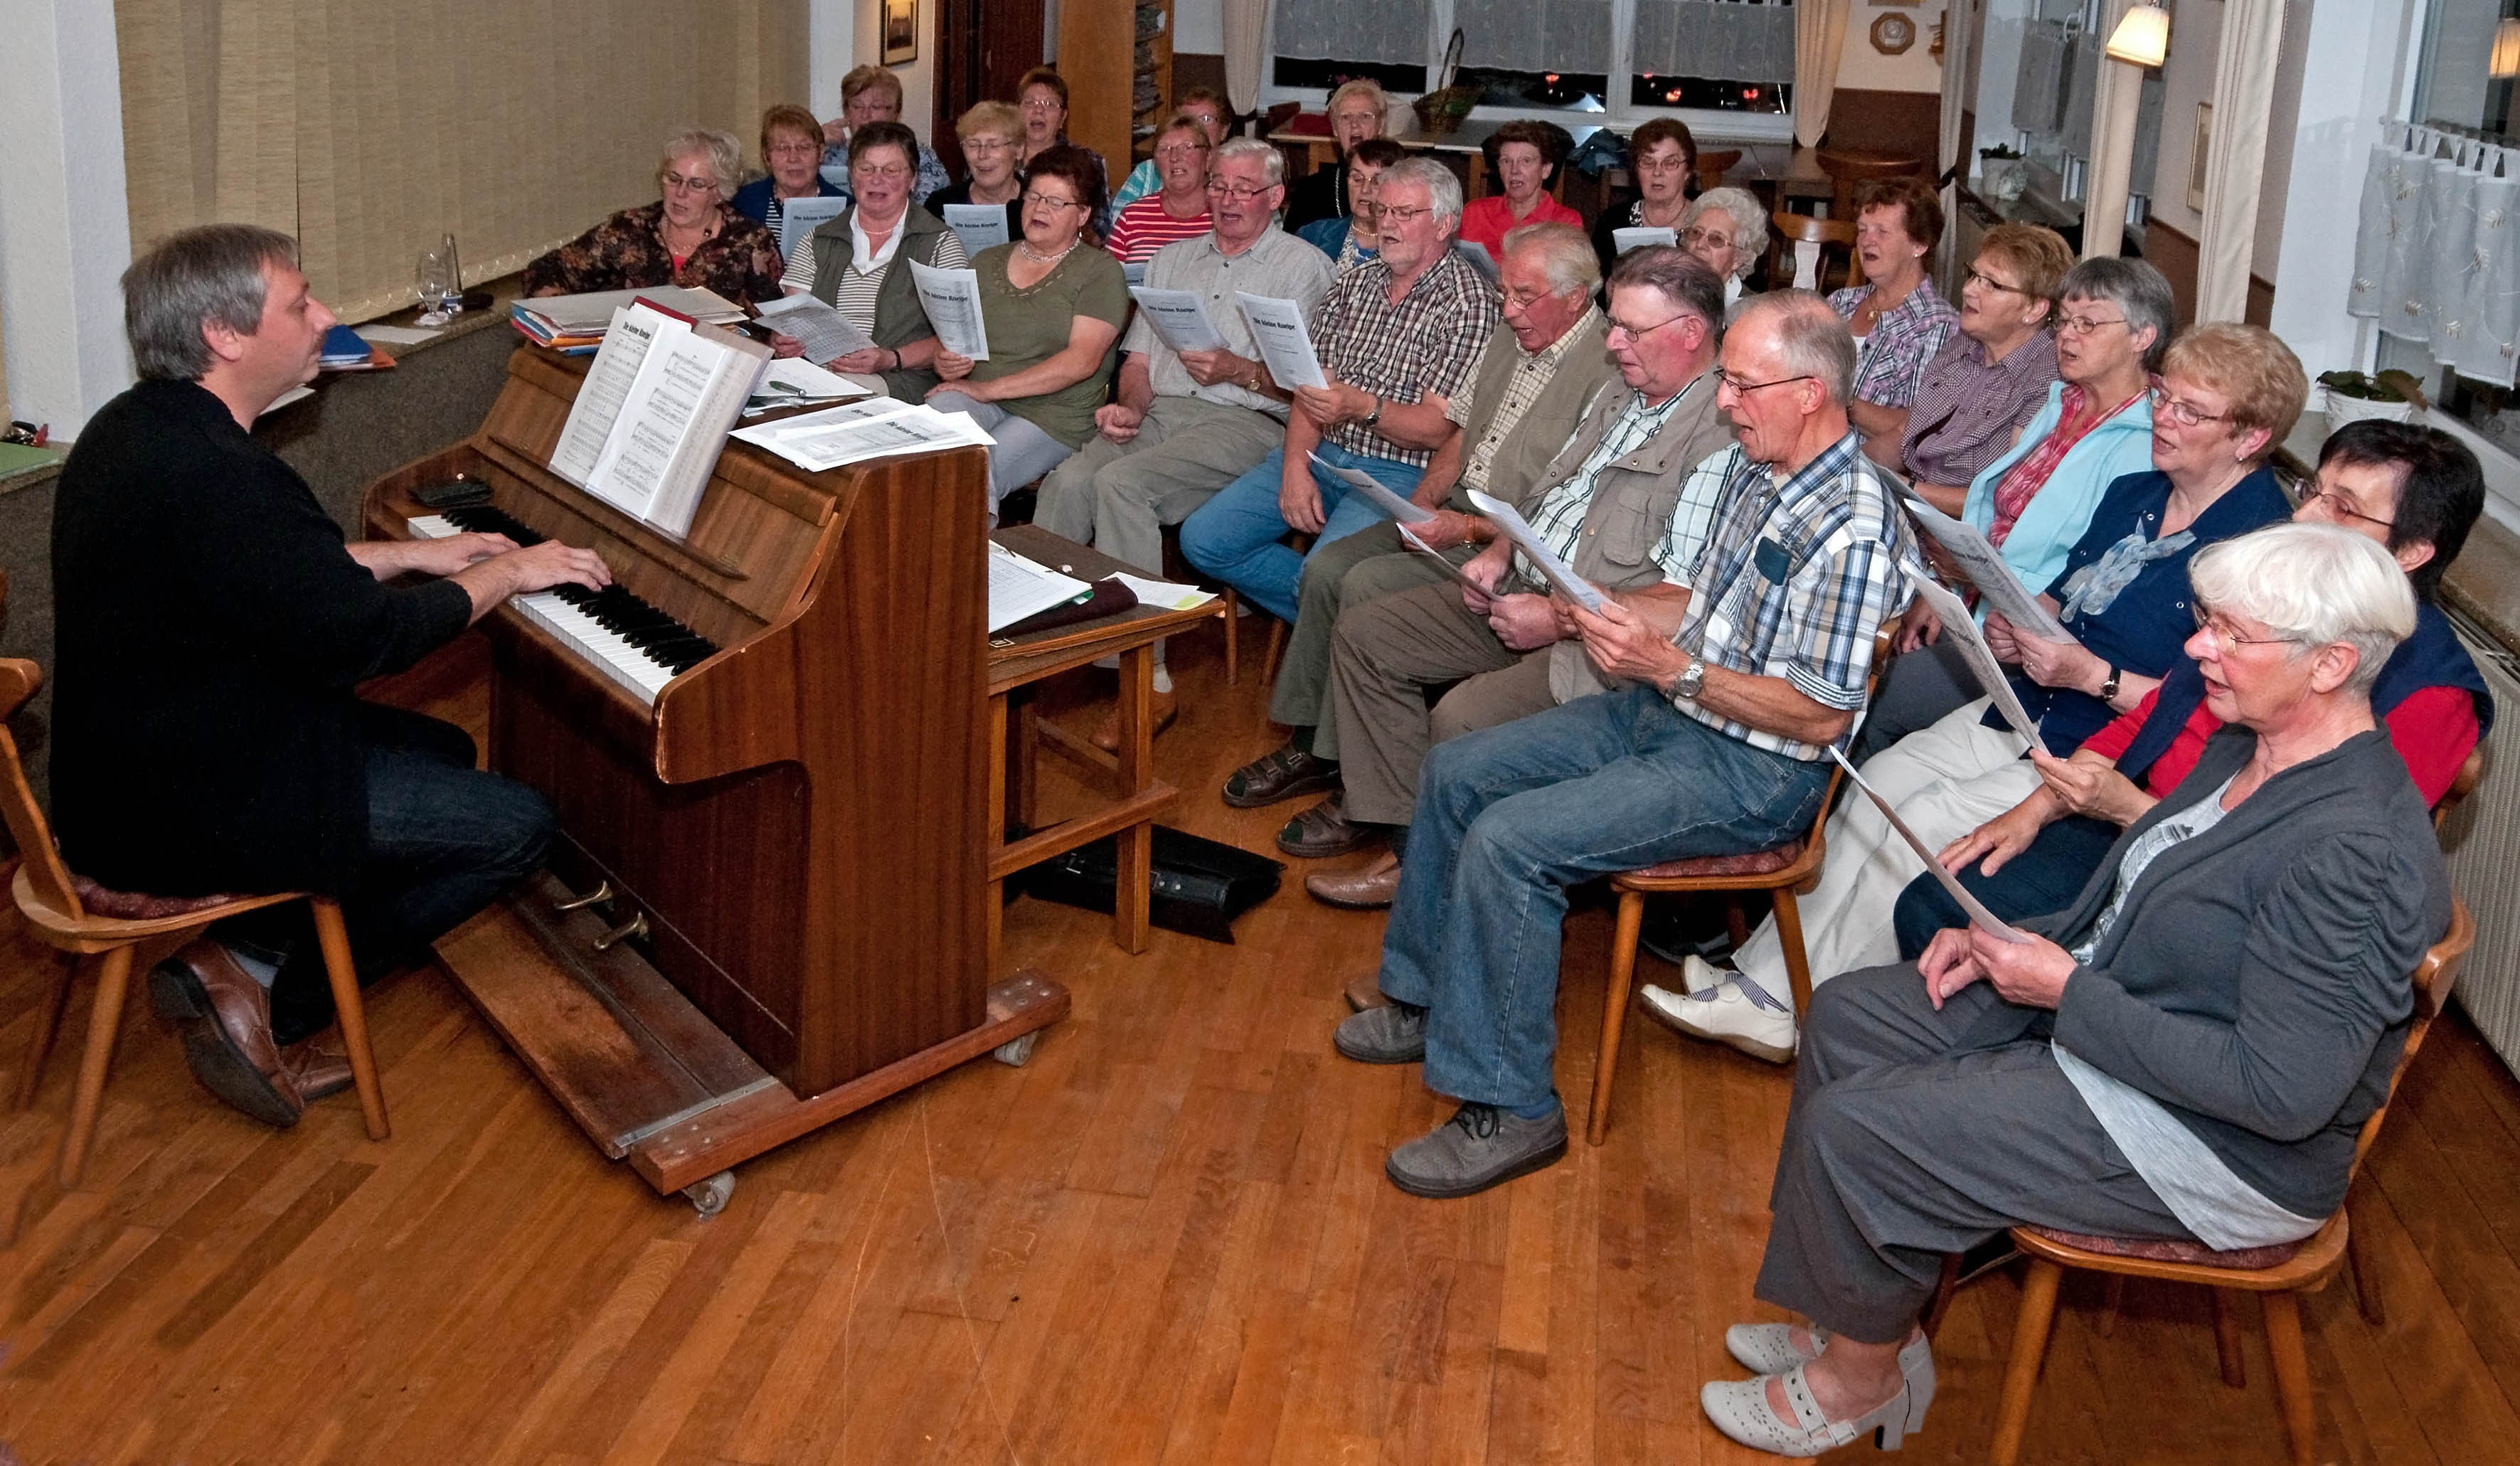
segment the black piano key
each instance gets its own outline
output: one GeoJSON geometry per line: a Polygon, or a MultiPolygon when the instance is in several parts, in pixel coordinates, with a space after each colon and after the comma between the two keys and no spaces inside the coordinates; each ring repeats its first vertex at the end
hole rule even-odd
{"type": "MultiPolygon", "coordinates": [[[[550,592],[679,674],[717,653],[719,646],[616,583],[596,591],[570,583],[552,587],[550,592]]],[[[547,538],[490,504],[455,506],[442,512],[442,517],[464,531],[503,533],[521,546],[536,544],[547,538]]]]}

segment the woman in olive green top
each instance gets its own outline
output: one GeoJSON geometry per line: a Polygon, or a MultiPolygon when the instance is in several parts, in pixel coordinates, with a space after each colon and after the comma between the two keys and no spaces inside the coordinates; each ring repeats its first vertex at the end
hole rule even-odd
{"type": "Polygon", "coordinates": [[[1006,493],[1041,478],[1096,433],[1094,414],[1106,400],[1118,336],[1131,304],[1121,265],[1094,239],[1103,201],[1101,170],[1093,154],[1062,145],[1037,154],[1024,173],[1022,239],[982,252],[974,261],[991,357],[978,362],[939,348],[934,367],[943,381],[927,397],[938,410],[968,412],[997,439],[991,451],[990,520],[1006,493]]]}

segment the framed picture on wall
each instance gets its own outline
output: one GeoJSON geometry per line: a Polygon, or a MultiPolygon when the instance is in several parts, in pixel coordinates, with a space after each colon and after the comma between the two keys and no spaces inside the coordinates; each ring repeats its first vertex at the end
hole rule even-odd
{"type": "Polygon", "coordinates": [[[2186,190],[2186,204],[2190,210],[2201,214],[2205,204],[2206,184],[2211,143],[2212,110],[2211,103],[2197,104],[2186,190]]]}
{"type": "Polygon", "coordinates": [[[918,0],[883,0],[882,65],[893,66],[916,61],[918,54],[918,0]]]}

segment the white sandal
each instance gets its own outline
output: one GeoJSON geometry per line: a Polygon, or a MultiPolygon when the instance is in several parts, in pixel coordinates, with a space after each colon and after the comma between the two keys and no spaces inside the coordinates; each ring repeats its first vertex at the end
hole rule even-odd
{"type": "Polygon", "coordinates": [[[1853,1421],[1830,1422],[1822,1413],[1807,1384],[1804,1364],[1798,1364],[1778,1378],[1796,1419],[1790,1423],[1779,1418],[1769,1403],[1766,1387],[1771,1375],[1744,1381],[1711,1381],[1701,1389],[1700,1407],[1718,1430],[1737,1443],[1790,1457],[1815,1457],[1872,1432],[1877,1448],[1893,1451],[1901,1446],[1904,1435],[1921,1425],[1921,1411],[1912,1408],[1912,1391],[1905,1381],[1897,1395],[1853,1421]]]}
{"type": "MultiPolygon", "coordinates": [[[[1791,1342],[1792,1325],[1779,1323],[1732,1325],[1724,1336],[1729,1352],[1738,1363],[1760,1375],[1780,1374],[1820,1356],[1830,1335],[1816,1323],[1806,1328],[1813,1346],[1809,1353],[1798,1350],[1791,1342]]],[[[1901,1348],[1898,1361],[1912,1395],[1912,1431],[1916,1429],[1937,1389],[1929,1340],[1921,1333],[1901,1348]]]]}

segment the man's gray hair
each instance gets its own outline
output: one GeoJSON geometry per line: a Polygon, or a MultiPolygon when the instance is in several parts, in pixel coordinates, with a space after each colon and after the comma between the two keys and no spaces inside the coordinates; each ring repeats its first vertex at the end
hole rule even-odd
{"type": "Polygon", "coordinates": [[[1811,377],[1821,383],[1830,401],[1842,408],[1851,398],[1857,353],[1846,324],[1820,294],[1787,288],[1743,299],[1732,325],[1735,332],[1759,320],[1774,317],[1782,374],[1789,377],[1811,377]]]}
{"type": "Polygon", "coordinates": [[[1534,254],[1554,295],[1591,294],[1601,282],[1598,259],[1585,234],[1571,225],[1555,222],[1539,222],[1513,227],[1503,236],[1502,243],[1507,259],[1520,251],[1534,254]]]}
{"type": "Polygon", "coordinates": [[[742,147],[734,134],[723,130],[692,126],[678,129],[665,140],[657,168],[660,177],[677,160],[695,155],[707,157],[716,180],[720,202],[731,200],[737,190],[742,147]]]}
{"type": "Polygon", "coordinates": [[[1216,148],[1211,159],[1211,169],[1218,163],[1237,159],[1260,159],[1263,162],[1267,186],[1282,186],[1285,180],[1285,162],[1283,154],[1275,146],[1258,138],[1237,137],[1228,140],[1216,148]]]}
{"type": "Polygon", "coordinates": [[[2177,328],[2177,306],[2170,284],[2160,270],[2143,260],[2100,255],[2078,262],[2065,276],[2057,292],[2060,302],[2076,298],[2117,305],[2131,334],[2149,328],[2155,333],[2142,356],[2142,363],[2147,373],[2159,373],[2162,358],[2177,328]]]}
{"type": "Polygon", "coordinates": [[[1453,172],[1443,164],[1430,159],[1413,156],[1391,166],[1382,173],[1377,186],[1384,191],[1394,184],[1413,184],[1427,190],[1430,204],[1448,235],[1457,231],[1463,206],[1462,184],[1453,172]]]}
{"type": "Polygon", "coordinates": [[[1673,304],[1708,323],[1710,342],[1719,342],[1724,332],[1725,305],[1722,280],[1701,259],[1677,247],[1651,246],[1633,250],[1617,257],[1607,283],[1612,295],[1628,290],[1652,289],[1673,304]]]}
{"type": "Polygon", "coordinates": [[[1770,226],[1767,211],[1752,193],[1737,187],[1729,186],[1710,190],[1692,201],[1681,218],[1681,233],[1686,234],[1707,213],[1719,211],[1729,219],[1732,243],[1737,254],[1733,274],[1736,279],[1755,266],[1768,248],[1770,226]]]}
{"type": "Polygon", "coordinates": [[[120,282],[125,303],[125,326],[138,376],[144,380],[195,381],[214,364],[202,332],[205,323],[214,322],[248,337],[258,330],[266,298],[265,264],[293,269],[298,259],[297,242],[284,233],[254,225],[229,223],[198,226],[169,235],[126,267],[120,282]]]}
{"type": "Polygon", "coordinates": [[[2338,525],[2285,522],[2213,544],[2195,555],[2189,567],[2197,606],[2209,612],[2241,617],[2264,624],[2273,636],[2296,642],[2296,657],[2338,642],[2355,648],[2359,664],[2340,691],[2364,700],[2392,653],[2415,628],[2416,608],[2410,581],[2388,551],[2375,541],[2338,525]]]}

